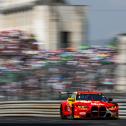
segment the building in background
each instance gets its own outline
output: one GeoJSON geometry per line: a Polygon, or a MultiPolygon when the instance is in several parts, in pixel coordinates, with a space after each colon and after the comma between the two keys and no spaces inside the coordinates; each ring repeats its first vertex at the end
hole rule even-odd
{"type": "Polygon", "coordinates": [[[77,6],[69,5],[63,0],[4,0],[0,6],[0,30],[14,29],[18,29],[27,31],[32,33],[35,34],[39,42],[40,48],[41,49],[50,49],[55,50],[55,49],[71,47],[77,49],[82,43],[86,42],[87,34],[87,6],[81,5],[83,6],[77,6]]]}
{"type": "Polygon", "coordinates": [[[116,89],[122,92],[125,92],[126,90],[126,34],[119,34],[118,37],[118,43],[119,41],[118,46],[118,54],[119,52],[117,59],[118,63],[117,72],[116,70],[117,78],[117,85],[116,89]]]}

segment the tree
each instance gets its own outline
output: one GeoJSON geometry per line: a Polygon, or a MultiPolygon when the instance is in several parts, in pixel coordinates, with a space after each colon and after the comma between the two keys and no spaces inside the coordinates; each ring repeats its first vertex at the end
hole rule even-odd
{"type": "Polygon", "coordinates": [[[117,37],[113,37],[110,41],[108,47],[110,48],[117,49],[118,45],[118,41],[117,37]]]}

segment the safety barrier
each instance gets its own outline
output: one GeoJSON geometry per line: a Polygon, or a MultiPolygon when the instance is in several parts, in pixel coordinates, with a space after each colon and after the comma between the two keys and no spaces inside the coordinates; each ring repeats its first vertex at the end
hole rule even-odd
{"type": "MultiPolygon", "coordinates": [[[[62,101],[57,100],[55,101],[12,101],[0,102],[0,116],[35,116],[40,117],[38,116],[43,117],[60,117],[59,111],[60,105],[60,104],[62,101]]],[[[118,102],[119,106],[119,114],[120,118],[126,118],[126,99],[115,99],[114,101],[118,102]]]]}

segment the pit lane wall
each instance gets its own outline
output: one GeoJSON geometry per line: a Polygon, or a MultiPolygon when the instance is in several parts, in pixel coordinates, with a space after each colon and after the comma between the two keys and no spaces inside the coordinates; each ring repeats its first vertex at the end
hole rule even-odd
{"type": "MultiPolygon", "coordinates": [[[[28,116],[45,117],[60,117],[60,111],[59,113],[60,103],[63,101],[61,100],[44,100],[40,101],[4,101],[0,102],[0,116],[28,116]]],[[[121,97],[114,100],[115,101],[119,104],[119,117],[122,118],[126,118],[126,101],[125,97],[121,97]]]]}

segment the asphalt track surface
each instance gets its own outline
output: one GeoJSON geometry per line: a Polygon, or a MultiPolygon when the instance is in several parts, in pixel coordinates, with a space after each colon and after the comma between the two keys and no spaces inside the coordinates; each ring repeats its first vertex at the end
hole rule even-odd
{"type": "Polygon", "coordinates": [[[35,125],[35,126],[39,125],[46,126],[46,125],[53,126],[51,125],[58,126],[64,126],[62,125],[67,126],[125,126],[126,124],[126,119],[110,120],[63,120],[59,118],[51,118],[35,117],[0,117],[0,126],[5,125],[18,125],[16,126],[24,125],[28,126],[31,125],[35,125]]]}

